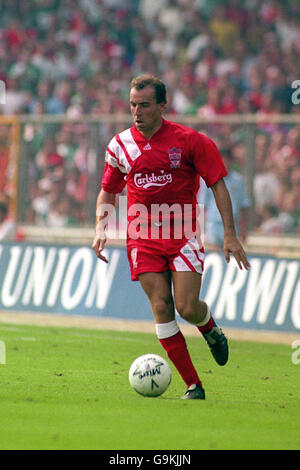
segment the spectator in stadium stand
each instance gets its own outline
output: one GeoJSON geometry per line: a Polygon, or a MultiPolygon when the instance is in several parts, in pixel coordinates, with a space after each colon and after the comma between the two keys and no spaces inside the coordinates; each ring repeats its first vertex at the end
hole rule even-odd
{"type": "Polygon", "coordinates": [[[224,251],[226,262],[230,261],[230,252],[234,255],[240,269],[246,269],[250,267],[246,254],[236,235],[230,197],[223,179],[227,173],[219,152],[214,142],[206,136],[184,126],[166,120],[162,117],[167,101],[165,84],[157,78],[150,75],[143,75],[131,81],[130,94],[130,105],[134,126],[116,135],[109,143],[106,154],[106,164],[102,181],[102,186],[97,199],[95,237],[92,245],[96,255],[101,261],[108,262],[103,251],[106,239],[105,230],[108,205],[115,206],[116,197],[127,184],[128,206],[128,221],[127,248],[132,280],[139,281],[150,301],[156,325],[156,331],[159,341],[188,387],[183,399],[205,399],[205,393],[188,351],[186,343],[175,319],[175,307],[183,318],[198,328],[207,342],[218,365],[225,365],[228,360],[228,344],[225,335],[215,322],[206,303],[199,298],[203,268],[204,250],[196,229],[186,229],[186,221],[196,223],[196,198],[200,175],[212,190],[224,224],[224,251]],[[163,204],[169,207],[177,203],[177,213],[152,215],[154,204],[163,204]],[[135,231],[137,208],[139,212],[138,221],[140,229],[135,231]],[[190,216],[182,214],[188,207],[190,216]],[[170,227],[170,233],[164,232],[166,226],[170,227]],[[180,226],[181,232],[180,238],[177,231],[180,226]],[[172,281],[174,289],[172,294],[172,281]]]}
{"type": "MultiPolygon", "coordinates": [[[[151,53],[145,51],[141,72],[154,66],[153,73],[161,72],[166,79],[170,65],[181,72],[183,66],[190,65],[193,78],[199,79],[198,74],[206,66],[205,61],[209,50],[210,61],[207,83],[216,79],[219,74],[230,77],[235,67],[240,67],[239,82],[240,97],[248,93],[255,110],[260,108],[260,96],[263,89],[274,89],[278,101],[287,105],[287,86],[297,75],[297,51],[299,39],[299,7],[292,1],[281,2],[275,1],[270,5],[241,4],[234,0],[225,3],[206,1],[191,3],[184,0],[165,0],[155,7],[153,2],[145,0],[118,3],[109,1],[87,0],[65,2],[49,1],[46,8],[36,4],[28,8],[22,7],[21,13],[15,8],[18,2],[3,2],[0,21],[4,46],[0,52],[3,69],[4,79],[14,78],[18,80],[18,94],[31,90],[33,101],[38,96],[40,83],[47,81],[50,88],[50,96],[45,96],[45,107],[49,113],[65,112],[71,104],[74,91],[61,97],[60,83],[66,79],[75,88],[78,80],[86,83],[83,100],[89,96],[95,74],[102,73],[109,76],[104,91],[109,97],[122,80],[121,70],[128,69],[135,73],[135,61],[149,41],[151,53]],[[251,71],[253,67],[260,71],[258,81],[251,83],[251,71]],[[162,54],[159,37],[163,37],[168,50],[166,58],[162,54]]],[[[24,104],[21,99],[14,106],[24,113],[24,104]]],[[[122,86],[116,92],[123,93],[122,86]]],[[[32,112],[33,102],[28,111],[32,112]]],[[[94,103],[89,101],[92,108],[94,103]]]]}
{"type": "MultiPolygon", "coordinates": [[[[224,149],[220,152],[227,171],[227,176],[223,177],[232,201],[233,215],[237,234],[243,242],[246,242],[247,234],[247,224],[248,210],[251,205],[251,201],[246,188],[243,178],[238,172],[234,170],[234,162],[232,152],[228,149],[224,149]]],[[[205,243],[207,247],[214,250],[218,250],[223,248],[224,232],[221,216],[212,193],[205,184],[201,184],[198,196],[198,202],[204,205],[205,217],[205,243]]]]}
{"type": "MultiPolygon", "coordinates": [[[[266,2],[230,0],[226,1],[206,0],[192,2],[188,0],[161,0],[157,3],[150,0],[55,0],[24,2],[16,0],[3,0],[0,4],[0,79],[6,81],[6,105],[0,105],[0,114],[58,114],[65,113],[72,116],[104,113],[113,115],[126,111],[128,84],[132,76],[146,72],[161,76],[167,85],[169,92],[169,113],[181,115],[194,115],[207,116],[232,113],[268,115],[279,112],[299,114],[300,107],[291,100],[291,83],[299,77],[300,39],[300,3],[293,0],[274,0],[266,2]]],[[[286,144],[286,125],[270,125],[267,121],[259,127],[270,136],[281,129],[284,133],[282,147],[286,144]]],[[[210,127],[206,129],[212,138],[220,136],[224,129],[210,127]]],[[[110,130],[102,139],[103,146],[110,130]]]]}
{"type": "Polygon", "coordinates": [[[16,238],[16,225],[12,218],[9,216],[8,209],[8,205],[5,197],[1,197],[0,200],[0,241],[14,241],[16,238]]]}
{"type": "Polygon", "coordinates": [[[56,141],[54,137],[47,137],[44,142],[44,144],[40,151],[37,154],[35,159],[37,166],[40,170],[52,168],[53,169],[57,167],[57,166],[62,167],[64,166],[64,159],[57,151],[57,146],[56,141]]]}

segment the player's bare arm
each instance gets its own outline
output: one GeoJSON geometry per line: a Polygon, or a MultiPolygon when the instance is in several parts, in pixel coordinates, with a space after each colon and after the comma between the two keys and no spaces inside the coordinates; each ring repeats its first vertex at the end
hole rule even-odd
{"type": "Polygon", "coordinates": [[[221,179],[213,185],[212,189],[218,209],[222,218],[223,223],[224,227],[224,251],[226,262],[230,262],[230,253],[232,253],[235,258],[240,269],[249,269],[250,265],[245,252],[242,246],[237,237],[234,222],[232,209],[232,205],[229,193],[226,187],[224,180],[221,179]]]}
{"type": "Polygon", "coordinates": [[[107,224],[110,213],[109,209],[114,207],[115,203],[116,195],[101,189],[98,195],[96,205],[96,216],[95,233],[93,242],[92,247],[97,257],[104,262],[108,263],[107,258],[102,254],[106,241],[106,235],[105,231],[107,227],[107,224]]]}

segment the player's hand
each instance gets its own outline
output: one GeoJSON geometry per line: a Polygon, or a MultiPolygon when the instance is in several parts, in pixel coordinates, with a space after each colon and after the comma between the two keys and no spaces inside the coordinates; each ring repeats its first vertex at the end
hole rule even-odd
{"type": "Polygon", "coordinates": [[[95,253],[98,258],[106,263],[108,263],[108,260],[102,253],[103,250],[106,242],[106,236],[105,238],[101,238],[96,234],[93,242],[92,247],[95,253]]]}
{"type": "Polygon", "coordinates": [[[231,235],[229,236],[225,236],[224,239],[224,251],[226,262],[229,263],[230,259],[230,253],[232,253],[235,258],[238,265],[240,269],[244,269],[248,270],[250,268],[250,264],[248,260],[245,252],[241,244],[237,238],[236,236],[231,235]]]}

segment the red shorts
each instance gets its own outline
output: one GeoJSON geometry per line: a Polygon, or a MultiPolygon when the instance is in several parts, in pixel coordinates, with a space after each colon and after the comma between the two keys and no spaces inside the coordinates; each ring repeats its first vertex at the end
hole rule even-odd
{"type": "Polygon", "coordinates": [[[161,239],[148,239],[128,240],[127,245],[127,252],[131,273],[131,278],[134,282],[138,280],[138,275],[147,272],[184,271],[196,272],[202,274],[204,261],[204,249],[202,245],[198,243],[196,237],[193,237],[188,240],[186,238],[182,239],[167,240],[161,239]]]}

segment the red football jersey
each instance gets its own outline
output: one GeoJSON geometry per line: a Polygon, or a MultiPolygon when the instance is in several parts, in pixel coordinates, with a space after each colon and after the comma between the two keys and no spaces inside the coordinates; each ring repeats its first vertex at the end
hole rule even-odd
{"type": "MultiPolygon", "coordinates": [[[[151,216],[151,206],[156,205],[167,204],[171,206],[175,204],[183,206],[188,205],[195,208],[197,204],[196,196],[199,188],[200,175],[209,187],[225,176],[227,173],[220,154],[214,142],[206,136],[190,128],[164,119],[162,125],[154,135],[148,140],[134,126],[116,135],[110,142],[107,148],[105,168],[102,180],[102,188],[106,191],[112,193],[120,193],[127,183],[128,211],[132,205],[144,205],[148,210],[147,216],[151,216]]],[[[128,220],[132,219],[129,214],[128,220]]]]}

